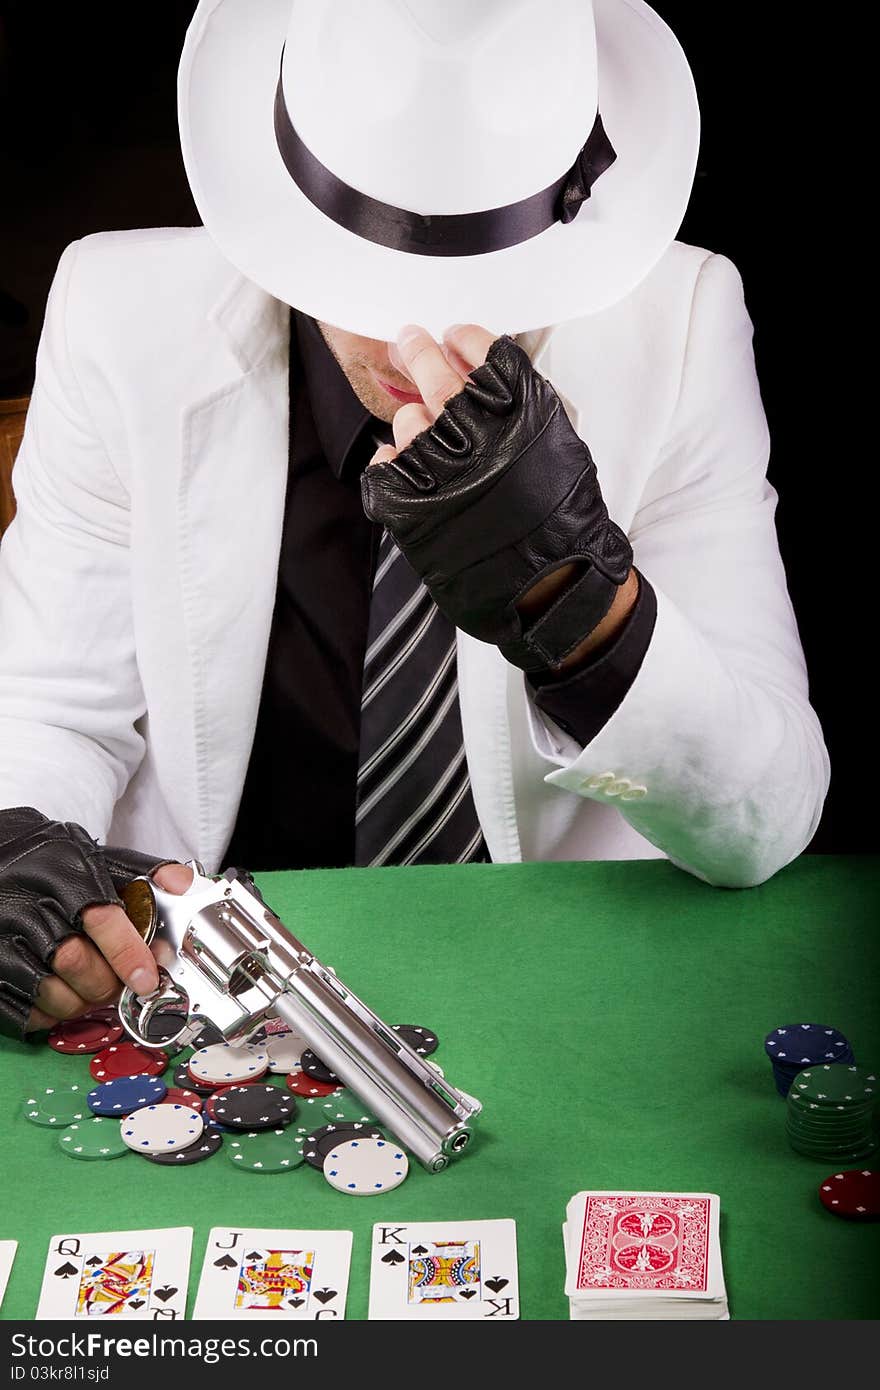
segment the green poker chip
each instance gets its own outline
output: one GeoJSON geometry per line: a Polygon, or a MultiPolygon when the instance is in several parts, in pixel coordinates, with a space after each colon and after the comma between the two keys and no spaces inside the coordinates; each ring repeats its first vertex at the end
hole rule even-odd
{"type": "Polygon", "coordinates": [[[121,1136],[120,1121],[114,1118],[95,1117],[72,1125],[59,1136],[59,1146],[68,1157],[85,1160],[106,1160],[118,1158],[131,1152],[121,1136]]]}
{"type": "Polygon", "coordinates": [[[240,1133],[233,1138],[228,1137],[223,1150],[227,1160],[240,1170],[259,1173],[282,1173],[298,1167],[304,1162],[303,1145],[306,1136],[291,1132],[291,1126],[282,1129],[240,1133]]]}
{"type": "Polygon", "coordinates": [[[842,1104],[855,1106],[874,1103],[880,1096],[877,1073],[873,1069],[862,1066],[839,1063],[829,1063],[808,1068],[798,1073],[792,1084],[791,1091],[802,1100],[826,1107],[842,1104]]]}
{"type": "Polygon", "coordinates": [[[39,1126],[60,1129],[88,1117],[90,1112],[87,1102],[87,1087],[77,1085],[48,1087],[23,1101],[22,1112],[28,1121],[39,1126]]]}
{"type": "Polygon", "coordinates": [[[349,1088],[319,1101],[315,1109],[319,1110],[325,1118],[315,1121],[317,1127],[329,1123],[337,1124],[341,1122],[373,1124],[377,1123],[377,1117],[366,1110],[362,1103],[349,1088]]]}

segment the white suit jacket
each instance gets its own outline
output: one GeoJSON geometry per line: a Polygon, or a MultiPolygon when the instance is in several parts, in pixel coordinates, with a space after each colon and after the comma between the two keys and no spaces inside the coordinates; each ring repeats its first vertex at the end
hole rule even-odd
{"type": "MultiPolygon", "coordinates": [[[[234,824],[256,723],[275,592],[288,462],[288,309],[231,268],[202,229],[158,229],[87,236],[64,251],[48,302],[25,438],[12,476],[18,511],[0,546],[0,806],[31,805],[53,817],[82,823],[97,839],[219,867],[234,824]]],[[[747,886],[763,881],[801,852],[815,830],[827,788],[828,763],[820,728],[809,703],[804,662],[774,531],[775,493],[765,480],[769,448],[740,276],[723,257],[676,242],[636,292],[610,310],[523,338],[523,344],[560,393],[576,428],[592,449],[608,511],[631,538],[636,564],[657,591],[655,632],[639,674],[612,718],[583,750],[535,710],[522,676],[494,647],[458,634],[460,697],[466,751],[477,811],[494,861],[662,857],[714,885],[747,886]]]]}

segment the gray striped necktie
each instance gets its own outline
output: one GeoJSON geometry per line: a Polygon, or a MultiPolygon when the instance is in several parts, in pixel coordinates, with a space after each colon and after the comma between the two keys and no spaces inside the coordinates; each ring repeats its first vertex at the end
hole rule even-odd
{"type": "Polygon", "coordinates": [[[455,628],[442,613],[387,531],[382,533],[373,584],[363,682],[356,822],[356,864],[363,865],[466,862],[489,859],[470,790],[458,699],[455,628]]]}

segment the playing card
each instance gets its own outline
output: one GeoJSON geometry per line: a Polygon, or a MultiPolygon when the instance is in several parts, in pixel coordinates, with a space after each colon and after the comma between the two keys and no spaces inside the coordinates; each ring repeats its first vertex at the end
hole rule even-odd
{"type": "Polygon", "coordinates": [[[17,1240],[0,1240],[0,1306],[2,1304],[17,1249],[17,1240]]]}
{"type": "Polygon", "coordinates": [[[212,1228],[202,1269],[193,1316],[195,1320],[221,1319],[272,1320],[319,1320],[344,1319],[352,1243],[352,1232],[250,1229],[240,1228],[212,1228]]]}
{"type": "Polygon", "coordinates": [[[721,1299],[725,1293],[720,1260],[719,1229],[719,1199],[715,1194],[688,1193],[594,1191],[578,1193],[567,1210],[567,1263],[565,1292],[569,1297],[621,1301],[633,1298],[707,1300],[721,1299]]]}
{"type": "Polygon", "coordinates": [[[36,1319],[75,1319],[101,1316],[145,1320],[171,1320],[184,1318],[192,1236],[192,1228],[173,1228],[165,1230],[122,1231],[54,1236],[50,1242],[36,1319]]]}
{"type": "Polygon", "coordinates": [[[515,1221],[508,1219],[497,1220],[402,1224],[378,1223],[373,1227],[369,1308],[368,1317],[372,1320],[416,1320],[437,1321],[456,1320],[515,1319],[519,1317],[518,1277],[515,1221]]]}

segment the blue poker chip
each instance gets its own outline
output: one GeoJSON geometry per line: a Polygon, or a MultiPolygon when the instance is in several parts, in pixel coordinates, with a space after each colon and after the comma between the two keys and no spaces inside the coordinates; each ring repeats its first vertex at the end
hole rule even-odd
{"type": "Polygon", "coordinates": [[[166,1097],[167,1087],[162,1079],[145,1074],[139,1074],[126,1077],[116,1078],[100,1084],[87,1094],[87,1104],[95,1115],[109,1117],[124,1117],[143,1107],[160,1103],[166,1097]]]}
{"type": "Polygon", "coordinates": [[[771,1031],[765,1039],[765,1051],[771,1062],[777,1091],[783,1098],[787,1096],[794,1079],[802,1069],[822,1063],[841,1063],[852,1064],[856,1061],[849,1042],[838,1029],[821,1024],[806,1023],[785,1025],[771,1031]]]}
{"type": "Polygon", "coordinates": [[[789,1024],[773,1030],[767,1035],[764,1046],[767,1056],[786,1071],[792,1068],[796,1071],[804,1067],[820,1063],[846,1060],[846,1055],[851,1051],[849,1042],[840,1031],[827,1025],[806,1023],[808,1024],[789,1024]]]}

